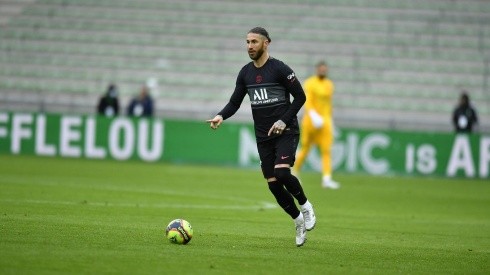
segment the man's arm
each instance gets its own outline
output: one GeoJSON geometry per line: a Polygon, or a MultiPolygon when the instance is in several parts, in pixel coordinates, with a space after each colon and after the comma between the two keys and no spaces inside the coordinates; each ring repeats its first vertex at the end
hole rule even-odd
{"type": "Polygon", "coordinates": [[[454,111],[453,109],[452,118],[452,123],[456,130],[458,126],[457,125],[457,109],[455,109],[454,111]]]}
{"type": "Polygon", "coordinates": [[[304,106],[306,115],[310,117],[312,123],[314,128],[318,129],[322,127],[324,123],[324,120],[314,107],[313,102],[317,101],[315,93],[313,91],[313,87],[314,83],[312,78],[309,79],[307,79],[303,86],[304,88],[305,93],[306,97],[306,101],[304,106]]]}
{"type": "Polygon", "coordinates": [[[477,115],[476,111],[473,107],[472,109],[473,117],[473,122],[474,122],[473,126],[474,128],[474,132],[479,132],[480,129],[477,115]]]}
{"type": "Polygon", "coordinates": [[[222,116],[224,121],[225,120],[232,116],[237,112],[240,107],[243,100],[246,94],[246,89],[245,87],[241,85],[237,85],[229,101],[225,106],[225,107],[217,114],[222,116]]]}
{"type": "Polygon", "coordinates": [[[280,69],[280,77],[285,88],[287,92],[293,96],[293,100],[288,109],[282,116],[280,119],[273,124],[268,133],[268,137],[269,136],[274,133],[277,134],[282,134],[286,128],[288,123],[290,123],[294,116],[296,116],[299,111],[305,102],[306,101],[306,97],[302,87],[299,81],[296,77],[294,72],[285,64],[284,67],[280,69]]]}
{"type": "Polygon", "coordinates": [[[282,115],[281,120],[286,124],[290,122],[294,116],[296,116],[299,111],[304,104],[306,100],[305,93],[299,81],[296,77],[293,71],[287,66],[280,72],[285,76],[280,76],[284,79],[283,84],[288,92],[293,96],[293,100],[287,111],[282,115]]]}
{"type": "Polygon", "coordinates": [[[236,113],[240,107],[246,93],[246,88],[242,85],[237,82],[235,89],[229,101],[221,111],[212,119],[205,121],[209,123],[212,129],[217,129],[224,120],[230,117],[236,113]]]}
{"type": "Polygon", "coordinates": [[[476,110],[473,108],[472,109],[474,123],[478,124],[478,118],[476,110]]]}

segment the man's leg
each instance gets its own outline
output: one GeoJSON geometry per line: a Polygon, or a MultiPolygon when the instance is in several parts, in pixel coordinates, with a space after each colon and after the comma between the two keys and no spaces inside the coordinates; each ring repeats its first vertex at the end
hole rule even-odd
{"type": "Polygon", "coordinates": [[[282,209],[294,219],[301,213],[294,202],[293,196],[285,189],[283,184],[279,182],[276,178],[267,178],[269,189],[274,196],[277,202],[282,209]]]}
{"type": "Polygon", "coordinates": [[[302,246],[306,240],[306,230],[303,215],[299,210],[294,202],[294,198],[292,196],[284,187],[283,183],[279,182],[274,175],[274,164],[276,156],[275,151],[274,141],[265,141],[267,142],[258,143],[257,145],[261,162],[261,166],[263,174],[267,181],[269,189],[280,206],[294,221],[296,229],[296,246],[302,246]]]}
{"type": "Polygon", "coordinates": [[[321,137],[319,141],[319,145],[321,154],[322,164],[322,175],[323,173],[322,182],[322,187],[327,188],[336,189],[340,188],[340,184],[332,179],[331,151],[331,149],[333,142],[333,130],[331,126],[329,127],[325,127],[321,133],[321,137]]]}
{"type": "Polygon", "coordinates": [[[296,198],[301,207],[301,211],[304,217],[306,230],[311,230],[315,227],[316,221],[316,217],[314,213],[312,204],[307,200],[306,196],[302,187],[299,181],[296,177],[291,174],[290,168],[288,164],[279,164],[275,166],[275,174],[278,182],[284,184],[284,185],[289,193],[296,198]]]}
{"type": "Polygon", "coordinates": [[[297,200],[300,205],[304,205],[306,203],[307,199],[303,189],[298,179],[293,175],[291,173],[290,164],[277,164],[274,169],[275,178],[286,187],[287,191],[297,200]]]}
{"type": "Polygon", "coordinates": [[[308,201],[304,191],[299,181],[295,176],[291,174],[291,166],[294,165],[295,159],[294,154],[298,144],[298,135],[286,135],[279,137],[276,143],[276,149],[277,153],[274,168],[274,175],[278,182],[284,185],[289,193],[297,200],[301,207],[301,210],[305,219],[306,229],[310,230],[314,228],[316,220],[311,203],[308,201]]]}
{"type": "Polygon", "coordinates": [[[296,156],[296,160],[293,169],[292,173],[296,176],[300,174],[299,173],[313,144],[312,133],[308,127],[303,126],[302,129],[300,139],[300,149],[296,156]]]}
{"type": "Polygon", "coordinates": [[[297,246],[301,246],[305,243],[306,239],[306,229],[305,220],[302,212],[300,212],[296,205],[292,196],[276,178],[272,177],[267,179],[269,188],[271,192],[275,197],[277,202],[286,213],[289,214],[294,221],[296,230],[296,239],[295,241],[297,246]]]}

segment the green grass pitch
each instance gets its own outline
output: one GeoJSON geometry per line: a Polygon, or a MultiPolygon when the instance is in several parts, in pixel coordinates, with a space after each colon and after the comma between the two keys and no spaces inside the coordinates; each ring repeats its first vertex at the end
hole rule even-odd
{"type": "Polygon", "coordinates": [[[336,174],[336,179],[343,184],[340,190],[322,190],[319,184],[320,174],[304,172],[302,179],[304,188],[315,208],[318,220],[316,228],[308,234],[308,242],[298,249],[294,243],[294,228],[292,220],[277,207],[259,171],[226,167],[138,163],[132,162],[96,161],[2,155],[0,159],[0,274],[65,274],[69,273],[102,274],[362,274],[490,274],[490,181],[481,180],[432,179],[336,174]],[[174,218],[186,218],[194,227],[194,237],[188,245],[173,245],[164,238],[165,225],[174,218]]]}

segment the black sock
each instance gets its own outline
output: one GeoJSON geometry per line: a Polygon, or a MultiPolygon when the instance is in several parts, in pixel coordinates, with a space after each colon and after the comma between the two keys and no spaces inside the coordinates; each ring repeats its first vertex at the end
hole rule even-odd
{"type": "Polygon", "coordinates": [[[291,216],[294,220],[300,213],[300,212],[297,207],[292,196],[291,195],[284,187],[281,183],[277,181],[273,181],[268,183],[269,188],[272,193],[276,199],[277,203],[283,208],[285,212],[291,216]]]}
{"type": "Polygon", "coordinates": [[[284,184],[285,188],[295,197],[300,205],[302,205],[306,203],[307,199],[304,192],[302,187],[299,181],[296,177],[291,174],[290,168],[275,168],[275,171],[274,171],[276,179],[281,183],[284,184]]]}

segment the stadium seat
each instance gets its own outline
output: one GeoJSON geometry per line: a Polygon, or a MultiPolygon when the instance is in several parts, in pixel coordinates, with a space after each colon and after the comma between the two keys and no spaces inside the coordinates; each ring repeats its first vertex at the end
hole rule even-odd
{"type": "MultiPolygon", "coordinates": [[[[22,0],[1,2],[0,24],[5,25],[0,31],[0,89],[28,95],[35,93],[60,95],[66,93],[68,97],[76,97],[82,111],[100,95],[111,82],[118,83],[123,100],[128,100],[148,78],[157,78],[160,89],[154,93],[158,103],[157,112],[164,117],[170,113],[186,116],[187,104],[198,106],[207,104],[209,108],[203,111],[203,116],[208,116],[210,110],[217,110],[225,103],[233,88],[237,72],[248,60],[245,51],[244,36],[252,21],[269,29],[272,37],[271,54],[293,67],[301,81],[313,73],[313,65],[320,59],[327,60],[331,68],[331,76],[336,84],[335,109],[338,114],[350,113],[355,116],[365,111],[378,113],[386,109],[386,121],[390,121],[394,111],[416,118],[413,113],[422,112],[433,117],[432,122],[442,118],[440,129],[449,129],[447,118],[462,88],[468,90],[475,101],[481,116],[490,116],[489,74],[490,24],[490,3],[476,0],[463,1],[435,0],[431,1],[337,0],[319,0],[299,1],[295,0],[255,1],[253,5],[243,5],[243,1],[143,0],[139,1],[121,0],[22,0]],[[175,99],[180,99],[183,107],[175,107],[175,99]]],[[[339,125],[348,125],[350,121],[339,119],[339,125]]],[[[86,112],[94,111],[91,106],[86,112]]]]}

